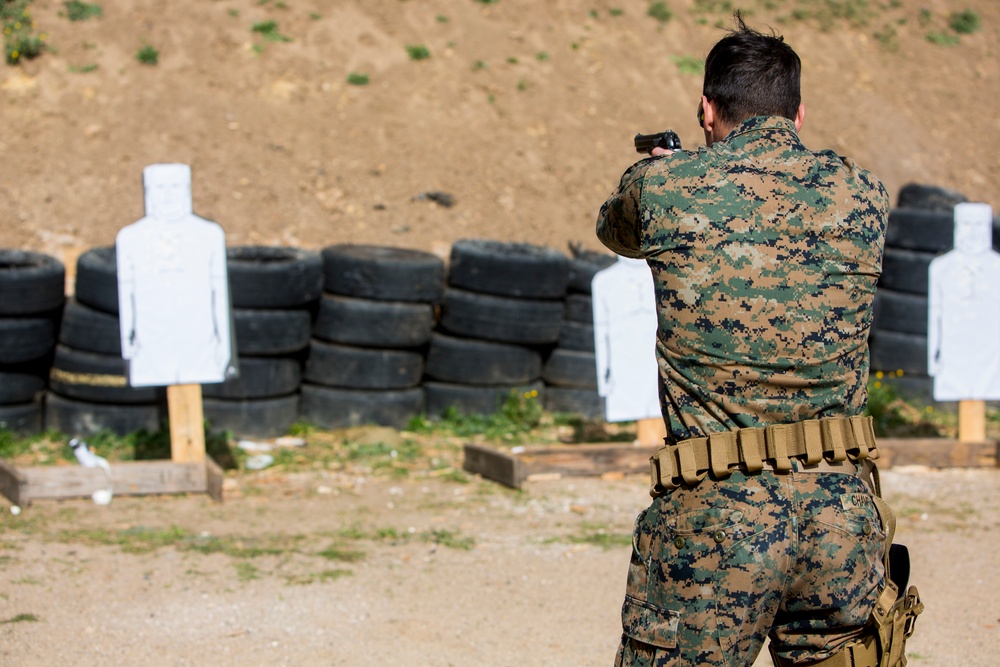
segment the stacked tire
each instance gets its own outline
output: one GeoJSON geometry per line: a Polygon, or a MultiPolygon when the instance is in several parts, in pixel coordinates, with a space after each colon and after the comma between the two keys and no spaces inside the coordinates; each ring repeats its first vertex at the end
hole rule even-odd
{"type": "Polygon", "coordinates": [[[544,406],[545,385],[541,378],[545,356],[559,340],[565,307],[564,298],[569,278],[569,262],[566,256],[552,249],[528,244],[466,239],[457,241],[452,245],[447,283],[443,298],[439,323],[430,343],[424,384],[429,418],[440,418],[451,410],[461,414],[491,414],[499,409],[513,391],[534,397],[544,406]]]}
{"type": "Polygon", "coordinates": [[[303,380],[301,414],[305,420],[322,427],[335,429],[370,424],[401,428],[424,411],[424,391],[421,385],[427,345],[433,331],[436,305],[441,299],[444,283],[444,262],[434,255],[414,250],[368,245],[339,244],[322,249],[323,288],[303,380]]]}
{"type": "Polygon", "coordinates": [[[874,317],[870,344],[872,372],[894,385],[901,395],[923,401],[932,401],[933,380],[928,375],[928,346],[927,342],[929,267],[934,258],[952,249],[954,233],[954,206],[967,200],[961,193],[935,186],[908,183],[900,192],[897,207],[890,211],[885,243],[882,272],[875,298],[874,317]]]}
{"type": "Polygon", "coordinates": [[[309,346],[313,313],[322,290],[322,263],[318,253],[295,248],[267,246],[237,246],[227,248],[227,264],[238,375],[221,383],[203,385],[203,404],[205,417],[213,431],[228,431],[241,438],[268,438],[284,435],[299,418],[302,366],[309,346]]]}
{"type": "Polygon", "coordinates": [[[122,358],[119,326],[116,252],[113,246],[91,248],[78,258],[74,294],[66,303],[52,365],[46,402],[46,427],[73,436],[90,436],[103,431],[124,435],[138,430],[155,431],[159,429],[167,418],[165,390],[158,387],[132,387],[128,384],[125,362],[122,358]]]}
{"type": "Polygon", "coordinates": [[[605,253],[584,252],[577,251],[571,260],[565,303],[566,307],[557,347],[550,354],[543,368],[542,378],[546,384],[545,407],[551,412],[576,414],[589,419],[599,419],[604,417],[604,400],[597,392],[597,377],[591,283],[596,273],[614,264],[615,256],[605,253]]]}
{"type": "Polygon", "coordinates": [[[0,429],[22,434],[36,433],[41,430],[43,421],[42,399],[49,367],[56,342],[65,289],[65,269],[61,262],[43,253],[0,248],[0,429]]]}

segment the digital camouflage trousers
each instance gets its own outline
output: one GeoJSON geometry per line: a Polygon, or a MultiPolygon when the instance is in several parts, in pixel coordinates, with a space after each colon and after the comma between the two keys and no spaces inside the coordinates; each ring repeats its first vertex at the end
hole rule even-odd
{"type": "Polygon", "coordinates": [[[625,667],[750,667],[769,635],[779,657],[796,663],[823,659],[860,634],[884,580],[882,557],[886,537],[867,483],[850,462],[840,471],[808,471],[796,460],[790,473],[776,473],[766,469],[753,475],[736,470],[727,480],[706,479],[694,487],[678,487],[657,498],[636,519],[623,615],[623,635],[615,665],[625,667]]]}

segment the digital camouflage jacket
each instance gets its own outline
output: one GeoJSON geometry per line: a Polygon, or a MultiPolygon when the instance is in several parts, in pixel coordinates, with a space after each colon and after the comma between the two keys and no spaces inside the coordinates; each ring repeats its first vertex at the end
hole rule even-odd
{"type": "Polygon", "coordinates": [[[709,147],[641,160],[626,171],[616,192],[603,205],[597,223],[597,235],[606,246],[622,256],[647,259],[654,277],[658,310],[657,356],[661,381],[661,407],[670,437],[680,440],[722,430],[862,413],[866,403],[869,363],[867,343],[889,209],[889,196],[877,177],[830,151],[812,152],[801,143],[792,121],[778,117],[756,117],[743,122],[721,141],[709,147]]]}

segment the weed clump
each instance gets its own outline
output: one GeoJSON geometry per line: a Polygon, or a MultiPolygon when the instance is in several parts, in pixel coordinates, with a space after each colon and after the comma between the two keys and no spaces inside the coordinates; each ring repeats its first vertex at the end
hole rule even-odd
{"type": "Polygon", "coordinates": [[[146,45],[137,51],[135,57],[141,64],[148,65],[158,65],[159,51],[150,45],[146,45]]]}

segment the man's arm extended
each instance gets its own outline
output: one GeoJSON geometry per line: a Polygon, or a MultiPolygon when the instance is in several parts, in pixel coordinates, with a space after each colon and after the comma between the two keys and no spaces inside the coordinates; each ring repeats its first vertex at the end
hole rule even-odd
{"type": "Polygon", "coordinates": [[[644,162],[639,162],[626,171],[617,190],[602,206],[597,220],[596,233],[601,242],[618,255],[633,258],[643,258],[645,254],[642,248],[641,240],[643,224],[640,207],[642,184],[641,174],[646,170],[641,168],[644,162]]]}

